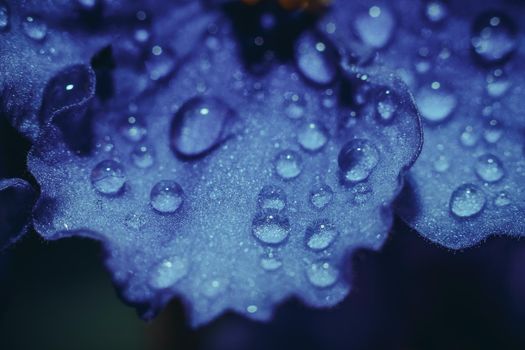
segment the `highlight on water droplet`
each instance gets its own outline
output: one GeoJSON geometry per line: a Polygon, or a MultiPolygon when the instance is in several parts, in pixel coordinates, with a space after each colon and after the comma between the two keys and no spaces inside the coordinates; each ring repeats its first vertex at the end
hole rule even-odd
{"type": "Polygon", "coordinates": [[[119,193],[123,188],[126,181],[126,178],[123,166],[118,162],[114,160],[104,160],[97,164],[93,169],[91,173],[90,179],[93,186],[99,193],[107,195],[114,195],[119,193]]]}
{"type": "Polygon", "coordinates": [[[335,225],[326,219],[322,219],[314,222],[308,226],[305,232],[305,240],[306,244],[310,249],[315,250],[323,250],[327,248],[334,241],[338,234],[335,225]]]}
{"type": "Polygon", "coordinates": [[[263,243],[270,244],[281,244],[288,236],[290,228],[290,224],[287,217],[274,210],[270,210],[268,211],[262,211],[257,213],[252,222],[252,233],[257,239],[263,243]]]}
{"type": "Polygon", "coordinates": [[[184,198],[184,193],[182,188],[178,182],[170,180],[162,180],[157,183],[152,189],[150,193],[150,201],[151,205],[156,211],[164,214],[173,213],[177,211],[181,206],[183,202],[184,198]]]}
{"type": "Polygon", "coordinates": [[[486,201],[485,195],[479,187],[473,184],[463,184],[454,190],[451,196],[449,205],[452,213],[459,218],[468,218],[480,213],[484,208],[486,201]]]}
{"type": "Polygon", "coordinates": [[[297,152],[290,150],[284,150],[277,155],[274,161],[275,170],[278,176],[285,180],[289,180],[294,178],[300,175],[303,166],[301,156],[297,152]]]}
{"type": "Polygon", "coordinates": [[[370,141],[363,139],[355,139],[346,143],[340,150],[338,158],[338,163],[344,182],[356,183],[366,180],[370,175],[379,162],[379,152],[375,146],[370,141]]]}
{"type": "Polygon", "coordinates": [[[334,285],[337,281],[339,277],[339,270],[326,260],[321,260],[313,263],[308,267],[306,271],[307,277],[310,283],[314,286],[320,288],[327,288],[334,285]]]}

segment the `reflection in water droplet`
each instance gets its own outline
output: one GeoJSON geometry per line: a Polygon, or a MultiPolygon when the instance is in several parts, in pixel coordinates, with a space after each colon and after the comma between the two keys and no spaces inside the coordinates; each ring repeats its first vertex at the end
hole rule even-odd
{"type": "Polygon", "coordinates": [[[291,150],[286,150],[279,153],[275,159],[274,164],[276,172],[282,179],[287,180],[292,179],[296,177],[301,173],[302,169],[302,159],[300,155],[296,152],[291,150]]]}
{"type": "Polygon", "coordinates": [[[497,195],[497,196],[494,201],[494,204],[499,207],[503,207],[509,205],[511,202],[510,196],[507,192],[503,191],[497,195]]]}
{"type": "Polygon", "coordinates": [[[268,244],[278,244],[282,242],[287,238],[290,228],[290,224],[288,218],[276,211],[265,211],[257,213],[252,223],[252,232],[255,237],[262,242],[268,244]]]}
{"type": "Polygon", "coordinates": [[[143,145],[137,145],[131,153],[131,157],[133,164],[139,168],[145,169],[151,167],[154,163],[154,154],[152,150],[149,146],[143,145]]]}
{"type": "Polygon", "coordinates": [[[264,186],[259,193],[257,203],[258,201],[258,208],[263,210],[267,209],[271,209],[275,210],[280,211],[284,209],[286,205],[286,195],[282,188],[275,186],[264,186]]]}
{"type": "Polygon", "coordinates": [[[318,209],[322,209],[328,205],[332,201],[333,195],[333,190],[327,185],[316,185],[309,193],[310,197],[310,201],[314,207],[318,209]]]}
{"type": "Polygon", "coordinates": [[[328,41],[324,40],[321,36],[310,32],[305,32],[298,40],[295,47],[295,61],[298,68],[302,75],[310,82],[320,85],[328,85],[334,81],[336,77],[338,69],[338,59],[335,50],[328,41]]]}
{"type": "Polygon", "coordinates": [[[457,97],[447,89],[441,86],[441,84],[437,82],[433,82],[430,87],[426,86],[422,87],[417,93],[415,98],[422,116],[429,122],[438,123],[443,121],[450,116],[457,105],[457,97]]]}
{"type": "Polygon", "coordinates": [[[151,277],[149,281],[149,285],[154,288],[159,289],[163,289],[171,287],[177,283],[180,280],[187,275],[189,266],[187,259],[174,257],[175,258],[166,259],[156,266],[154,268],[151,274],[151,277]]]}
{"type": "Polygon", "coordinates": [[[122,166],[119,162],[112,160],[104,160],[97,164],[93,169],[90,177],[93,187],[100,193],[108,195],[113,195],[119,193],[123,187],[126,181],[126,177],[122,166]]]}
{"type": "Polygon", "coordinates": [[[334,241],[338,234],[338,233],[334,225],[327,220],[320,220],[315,222],[308,226],[306,230],[305,237],[306,244],[310,249],[315,250],[323,250],[327,248],[334,241]]]}
{"type": "Polygon", "coordinates": [[[483,135],[486,142],[491,143],[497,143],[501,138],[503,134],[503,128],[501,124],[498,120],[494,119],[491,119],[485,124],[484,131],[483,135]]]}
{"type": "Polygon", "coordinates": [[[367,13],[364,12],[357,16],[354,22],[354,28],[358,36],[362,41],[365,44],[373,48],[380,49],[387,45],[394,33],[395,20],[393,15],[387,7],[371,6],[367,13]]]}
{"type": "Polygon", "coordinates": [[[183,201],[184,197],[184,193],[181,186],[177,182],[170,180],[164,180],[158,182],[152,189],[150,193],[150,202],[152,207],[157,211],[161,213],[174,213],[181,205],[183,201]]]}
{"type": "Polygon", "coordinates": [[[300,145],[307,151],[315,152],[321,149],[326,143],[328,139],[328,131],[322,123],[318,122],[313,122],[305,124],[299,131],[297,137],[300,145]]]}
{"type": "Polygon", "coordinates": [[[47,25],[43,20],[38,17],[34,16],[27,16],[22,23],[23,30],[28,37],[34,40],[39,41],[43,40],[46,36],[47,32],[47,25]]]}
{"type": "Polygon", "coordinates": [[[505,173],[502,162],[499,158],[494,155],[490,154],[486,154],[478,157],[475,167],[476,172],[479,177],[483,180],[489,182],[495,182],[499,180],[504,177],[505,173]]]}
{"type": "Polygon", "coordinates": [[[465,184],[458,187],[452,194],[450,200],[450,209],[454,215],[463,218],[471,217],[481,212],[485,205],[486,199],[484,193],[476,185],[470,184],[465,184]]]}
{"type": "Polygon", "coordinates": [[[517,38],[517,28],[514,22],[505,14],[497,12],[485,12],[478,16],[474,22],[471,42],[473,49],[478,58],[484,63],[495,64],[501,63],[510,57],[515,51],[518,45],[517,38]]]}
{"type": "Polygon", "coordinates": [[[320,288],[326,288],[334,285],[337,281],[339,275],[339,271],[327,261],[322,260],[311,264],[307,269],[307,277],[310,283],[314,286],[320,288]]]}
{"type": "Polygon", "coordinates": [[[230,134],[230,125],[236,117],[235,112],[224,102],[220,99],[212,97],[194,97],[184,103],[176,113],[172,121],[171,130],[171,143],[173,148],[178,155],[189,158],[199,157],[207,153],[226,139],[230,134]]]}
{"type": "Polygon", "coordinates": [[[349,182],[354,183],[366,180],[377,165],[379,160],[379,152],[375,146],[367,140],[361,139],[354,139],[345,144],[339,153],[338,160],[339,167],[342,173],[344,180],[349,182]]]}

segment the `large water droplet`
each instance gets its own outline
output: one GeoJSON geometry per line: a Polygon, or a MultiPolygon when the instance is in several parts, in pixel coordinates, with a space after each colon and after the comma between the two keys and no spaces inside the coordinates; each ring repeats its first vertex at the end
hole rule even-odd
{"type": "Polygon", "coordinates": [[[517,47],[517,28],[514,22],[505,14],[497,12],[485,12],[478,16],[474,22],[471,42],[473,49],[476,55],[482,62],[490,64],[497,64],[502,62],[509,58],[515,51],[517,47]]]}
{"type": "Polygon", "coordinates": [[[257,213],[252,223],[252,232],[255,237],[262,242],[268,244],[278,244],[282,242],[287,238],[290,228],[290,224],[288,218],[277,211],[265,211],[257,213]]]}
{"type": "Polygon", "coordinates": [[[356,32],[359,38],[367,45],[373,48],[380,49],[387,45],[393,35],[395,22],[393,15],[387,7],[371,6],[367,13],[362,13],[355,19],[354,26],[356,32]]]}
{"type": "Polygon", "coordinates": [[[333,190],[327,185],[317,185],[309,192],[310,201],[314,207],[318,209],[322,209],[328,205],[332,201],[333,195],[333,190]]]}
{"type": "Polygon", "coordinates": [[[354,183],[366,180],[370,175],[373,169],[377,166],[379,159],[379,153],[376,147],[366,139],[354,139],[345,144],[339,153],[338,160],[339,167],[342,173],[344,180],[349,182],[354,183]]]}
{"type": "Polygon", "coordinates": [[[335,50],[327,40],[325,40],[319,35],[309,32],[305,32],[298,40],[295,47],[295,61],[298,68],[302,75],[309,81],[319,85],[327,85],[333,82],[336,77],[338,69],[338,59],[335,50]]]}
{"type": "Polygon", "coordinates": [[[102,194],[113,195],[121,191],[126,181],[126,177],[122,166],[119,162],[112,160],[104,160],[97,164],[93,169],[90,176],[91,182],[95,189],[102,194]]]}
{"type": "Polygon", "coordinates": [[[318,122],[310,122],[305,125],[299,130],[297,138],[300,145],[307,151],[315,152],[321,149],[326,143],[328,139],[328,132],[326,128],[322,123],[318,122]]]}
{"type": "Polygon", "coordinates": [[[150,147],[145,145],[137,145],[131,153],[131,157],[133,164],[139,168],[145,169],[151,167],[154,163],[154,154],[150,147]]]}
{"type": "Polygon", "coordinates": [[[41,41],[46,37],[47,31],[47,25],[43,20],[38,17],[34,16],[26,16],[22,23],[22,26],[25,33],[28,37],[34,40],[41,41]]]}
{"type": "Polygon", "coordinates": [[[138,142],[142,140],[147,134],[147,130],[143,124],[134,116],[130,116],[122,121],[119,128],[120,132],[124,138],[131,142],[138,142]]]}
{"type": "Polygon", "coordinates": [[[495,182],[500,180],[505,174],[504,168],[502,163],[500,159],[494,155],[490,154],[486,154],[478,157],[475,167],[476,172],[479,177],[483,180],[489,182],[495,182]]]}
{"type": "Polygon", "coordinates": [[[441,86],[441,84],[437,82],[433,82],[430,86],[424,86],[416,93],[416,101],[422,116],[428,121],[433,123],[437,123],[441,122],[450,116],[452,112],[457,106],[457,97],[447,89],[441,86]]]}
{"type": "Polygon", "coordinates": [[[161,213],[174,213],[182,204],[184,197],[184,193],[182,188],[177,182],[170,180],[164,180],[158,182],[152,189],[150,195],[150,202],[152,207],[157,211],[161,213]]]}
{"type": "Polygon", "coordinates": [[[465,184],[458,187],[452,194],[450,200],[450,209],[453,214],[461,218],[465,218],[473,216],[481,212],[485,205],[486,199],[484,193],[476,185],[470,184],[465,184]]]}
{"type": "Polygon", "coordinates": [[[236,117],[235,112],[224,102],[220,99],[212,97],[194,97],[183,104],[174,116],[171,127],[171,141],[174,151],[180,156],[187,158],[193,158],[201,156],[212,150],[227,138],[230,134],[230,125],[236,117]]]}
{"type": "Polygon", "coordinates": [[[319,288],[326,288],[331,286],[335,284],[337,280],[339,275],[339,271],[327,261],[322,260],[312,263],[307,269],[307,277],[311,284],[319,288]]]}
{"type": "Polygon", "coordinates": [[[0,2],[0,31],[2,31],[8,28],[9,24],[9,11],[7,5],[1,1],[0,2]]]}
{"type": "Polygon", "coordinates": [[[301,173],[302,169],[302,159],[300,155],[296,152],[291,150],[286,150],[279,153],[275,159],[274,164],[276,172],[282,179],[287,180],[292,179],[296,177],[301,173]]]}
{"type": "Polygon", "coordinates": [[[264,186],[260,192],[258,196],[258,208],[263,210],[270,209],[280,211],[284,209],[286,205],[286,195],[282,188],[274,186],[264,186]]]}
{"type": "Polygon", "coordinates": [[[175,258],[166,259],[156,266],[153,269],[149,283],[150,286],[157,289],[163,289],[171,287],[174,285],[187,274],[188,270],[188,263],[187,259],[174,257],[175,258]]]}
{"type": "Polygon", "coordinates": [[[151,80],[158,80],[163,78],[167,76],[172,72],[176,65],[177,59],[176,55],[172,51],[167,48],[163,48],[160,46],[156,45],[152,47],[152,48],[148,57],[145,62],[145,66],[151,80]]]}
{"type": "Polygon", "coordinates": [[[310,249],[315,250],[323,250],[327,248],[335,239],[337,237],[338,233],[334,225],[327,220],[320,220],[315,222],[308,226],[306,230],[305,237],[306,244],[310,249]]]}
{"type": "Polygon", "coordinates": [[[387,91],[382,91],[378,94],[377,99],[376,108],[377,116],[380,121],[386,122],[390,122],[394,118],[397,108],[397,102],[393,93],[389,90],[385,90],[387,91]]]}

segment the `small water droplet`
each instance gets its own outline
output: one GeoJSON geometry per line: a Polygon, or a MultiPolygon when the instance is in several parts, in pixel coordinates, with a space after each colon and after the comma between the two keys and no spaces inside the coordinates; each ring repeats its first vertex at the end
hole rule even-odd
{"type": "Polygon", "coordinates": [[[327,142],[328,138],[328,132],[326,128],[322,123],[318,122],[310,122],[300,128],[297,138],[299,143],[304,150],[314,152],[318,151],[324,147],[327,142]]]}
{"type": "Polygon", "coordinates": [[[483,180],[489,182],[494,182],[498,181],[504,177],[505,173],[502,162],[499,158],[494,155],[490,154],[484,154],[478,158],[475,166],[475,170],[478,176],[483,180]]]}
{"type": "Polygon", "coordinates": [[[467,125],[463,130],[461,134],[460,135],[460,141],[463,146],[467,147],[471,147],[476,145],[480,137],[479,133],[476,129],[469,125],[467,125]]]}
{"type": "Polygon", "coordinates": [[[507,192],[503,191],[497,195],[497,196],[494,201],[494,204],[499,207],[503,207],[509,205],[511,202],[510,196],[507,192]]]}
{"type": "Polygon", "coordinates": [[[386,122],[390,122],[394,118],[397,108],[397,102],[395,98],[393,93],[389,90],[385,90],[380,92],[377,97],[377,101],[376,108],[377,116],[380,121],[386,122]]]}
{"type": "Polygon", "coordinates": [[[126,177],[122,166],[119,162],[112,160],[104,160],[97,164],[93,169],[90,177],[93,187],[100,193],[108,195],[114,195],[120,192],[126,181],[126,177]]]}
{"type": "Polygon", "coordinates": [[[447,157],[443,155],[441,155],[437,157],[437,158],[434,162],[434,169],[438,172],[444,172],[448,170],[450,166],[450,163],[447,157]]]}
{"type": "Polygon", "coordinates": [[[306,244],[310,249],[315,250],[323,250],[327,248],[334,241],[338,234],[338,233],[334,225],[327,220],[320,220],[313,223],[307,227],[305,235],[306,244]]]}
{"type": "Polygon", "coordinates": [[[0,31],[6,30],[8,28],[9,24],[9,11],[7,5],[2,1],[0,1],[0,31]]]}
{"type": "Polygon", "coordinates": [[[39,41],[43,40],[46,36],[47,32],[47,25],[43,20],[36,16],[26,16],[22,23],[22,26],[25,33],[28,37],[34,40],[39,41]]]}
{"type": "Polygon", "coordinates": [[[172,146],[175,152],[182,157],[191,158],[202,156],[213,149],[230,136],[231,129],[230,128],[231,124],[236,117],[235,113],[223,100],[213,97],[194,97],[184,103],[176,113],[172,121],[171,130],[171,140],[172,146]]]}
{"type": "Polygon", "coordinates": [[[161,213],[173,213],[179,209],[183,202],[184,198],[184,193],[182,188],[177,182],[170,180],[162,180],[157,183],[152,189],[150,195],[150,202],[152,207],[157,211],[161,213]]]}
{"type": "Polygon", "coordinates": [[[131,157],[133,164],[139,168],[145,169],[151,167],[154,163],[154,154],[152,150],[149,146],[145,145],[137,145],[131,153],[131,157]]]}
{"type": "Polygon", "coordinates": [[[259,193],[257,203],[258,201],[258,208],[263,210],[270,209],[280,211],[284,209],[286,205],[286,195],[282,188],[275,186],[264,186],[259,193]]]}
{"type": "Polygon", "coordinates": [[[481,212],[485,205],[486,199],[484,193],[476,185],[470,184],[465,184],[458,187],[452,194],[450,200],[450,209],[453,214],[461,218],[466,218],[471,217],[481,212]]]}
{"type": "Polygon", "coordinates": [[[284,100],[284,107],[286,115],[291,119],[299,119],[303,117],[305,113],[306,106],[306,102],[304,98],[302,98],[297,94],[291,94],[290,96],[286,96],[284,100]]]}
{"type": "Polygon", "coordinates": [[[180,280],[187,275],[189,266],[188,261],[184,258],[173,257],[175,258],[165,259],[153,269],[149,283],[150,286],[157,289],[163,289],[171,287],[177,283],[180,280]]]}
{"type": "Polygon", "coordinates": [[[387,45],[393,35],[395,27],[395,20],[391,11],[385,6],[381,7],[377,6],[373,6],[369,8],[368,12],[364,12],[357,16],[354,22],[354,28],[358,36],[364,44],[376,49],[380,49],[387,45]]]}
{"type": "Polygon", "coordinates": [[[366,180],[377,165],[379,160],[379,152],[375,146],[367,140],[363,139],[354,139],[345,144],[339,153],[338,160],[339,167],[342,173],[344,180],[349,182],[354,183],[366,180]]]}
{"type": "Polygon", "coordinates": [[[509,88],[511,84],[509,77],[500,69],[495,69],[487,76],[486,81],[487,83],[486,88],[487,92],[491,97],[496,98],[503,96],[509,88]]]}
{"type": "Polygon", "coordinates": [[[296,152],[291,150],[286,150],[279,153],[276,157],[274,163],[275,168],[276,172],[281,178],[285,180],[289,180],[299,176],[302,170],[302,159],[300,155],[296,152]]]}
{"type": "Polygon", "coordinates": [[[154,45],[145,61],[145,66],[151,80],[155,81],[163,78],[167,76],[172,72],[175,67],[177,62],[177,58],[175,54],[168,48],[162,47],[158,45],[154,45]]]}
{"type": "Polygon", "coordinates": [[[264,270],[269,271],[273,271],[277,270],[282,267],[282,262],[272,256],[264,256],[260,261],[260,265],[264,270]]]}
{"type": "Polygon", "coordinates": [[[255,237],[262,242],[268,244],[278,244],[284,241],[288,236],[290,228],[290,224],[288,218],[277,211],[271,210],[273,211],[265,211],[257,213],[252,223],[252,232],[255,237]]]}
{"type": "Polygon", "coordinates": [[[518,45],[517,38],[517,28],[514,22],[505,14],[498,12],[486,12],[481,14],[475,19],[472,31],[472,36],[471,43],[475,54],[483,63],[492,64],[499,64],[506,60],[515,52],[518,45]]]}
{"type": "Polygon", "coordinates": [[[329,287],[333,285],[337,282],[339,275],[339,271],[327,261],[323,260],[312,263],[307,269],[307,277],[311,284],[319,288],[325,288],[329,287]]]}
{"type": "Polygon", "coordinates": [[[309,81],[318,85],[326,85],[330,84],[335,80],[338,70],[338,60],[336,51],[329,42],[325,40],[318,34],[310,32],[306,32],[298,39],[295,48],[295,61],[298,68],[302,75],[309,81]]]}
{"type": "Polygon", "coordinates": [[[333,190],[327,185],[316,185],[310,192],[310,201],[314,207],[318,209],[322,209],[328,205],[332,201],[333,195],[333,190]]]}
{"type": "Polygon", "coordinates": [[[486,142],[493,144],[498,142],[501,138],[504,132],[503,127],[499,121],[495,119],[491,119],[485,124],[483,136],[486,142]]]}
{"type": "Polygon", "coordinates": [[[124,138],[131,142],[138,142],[142,140],[146,136],[147,130],[145,126],[134,116],[129,116],[128,118],[124,119],[121,123],[119,127],[120,132],[124,138]]]}
{"type": "Polygon", "coordinates": [[[448,7],[443,1],[439,0],[431,0],[426,2],[425,7],[425,16],[430,22],[435,23],[439,23],[445,20],[448,16],[448,7]]]}
{"type": "Polygon", "coordinates": [[[457,105],[457,99],[454,94],[437,82],[433,82],[430,86],[424,86],[416,93],[416,101],[422,116],[428,121],[434,123],[440,123],[449,117],[457,105]]]}

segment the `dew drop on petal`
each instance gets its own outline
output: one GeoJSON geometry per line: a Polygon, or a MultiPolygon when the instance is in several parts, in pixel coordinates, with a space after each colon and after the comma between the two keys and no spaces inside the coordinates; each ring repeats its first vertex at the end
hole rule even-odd
{"type": "Polygon", "coordinates": [[[28,37],[34,40],[39,41],[43,40],[47,34],[47,25],[43,20],[38,17],[34,16],[28,16],[24,18],[22,24],[23,30],[28,37]]]}
{"type": "Polygon", "coordinates": [[[297,94],[292,94],[284,99],[284,103],[285,114],[291,119],[299,119],[303,117],[305,113],[306,107],[306,102],[304,98],[302,98],[297,94]]]}
{"type": "Polygon", "coordinates": [[[317,185],[313,188],[312,188],[309,194],[310,201],[313,206],[318,209],[322,209],[328,205],[332,200],[334,194],[332,189],[327,185],[317,185]]]}
{"type": "Polygon", "coordinates": [[[336,53],[334,49],[328,41],[324,40],[321,36],[310,32],[305,32],[298,40],[295,47],[295,61],[298,68],[302,75],[309,81],[318,85],[327,85],[331,83],[335,80],[338,70],[338,61],[336,53]]]}
{"type": "Polygon", "coordinates": [[[333,285],[337,282],[339,275],[339,271],[327,261],[322,260],[313,263],[308,267],[306,272],[309,282],[314,286],[320,288],[325,288],[329,287],[333,285]]]}
{"type": "Polygon", "coordinates": [[[328,138],[328,132],[325,126],[319,122],[310,122],[299,129],[297,137],[299,143],[304,150],[308,151],[315,152],[320,150],[327,142],[328,138]]]}
{"type": "Polygon", "coordinates": [[[181,279],[187,275],[189,265],[187,260],[183,258],[171,258],[164,260],[153,269],[149,283],[150,286],[156,289],[163,289],[171,287],[177,283],[181,279]]]}
{"type": "Polygon", "coordinates": [[[288,218],[277,211],[261,211],[263,212],[258,212],[252,222],[252,234],[260,241],[267,244],[278,244],[284,241],[288,236],[290,228],[290,224],[288,218]]]}
{"type": "Polygon", "coordinates": [[[161,213],[173,213],[179,209],[183,202],[184,198],[184,193],[182,188],[177,182],[170,180],[162,180],[157,183],[152,189],[150,193],[150,202],[152,207],[157,211],[161,213]]]}
{"type": "Polygon", "coordinates": [[[151,80],[155,81],[163,78],[169,75],[173,71],[175,67],[177,62],[177,58],[174,53],[170,50],[166,48],[162,48],[161,46],[155,45],[151,49],[147,58],[145,61],[145,66],[151,80]]]}
{"type": "Polygon", "coordinates": [[[501,191],[497,196],[494,201],[494,204],[499,207],[503,207],[509,205],[511,202],[510,196],[507,192],[503,191],[501,191]]]}
{"type": "Polygon", "coordinates": [[[395,20],[391,11],[386,7],[373,6],[368,9],[368,12],[364,12],[358,15],[354,22],[354,28],[356,33],[363,43],[373,48],[378,49],[382,48],[387,45],[393,35],[395,27],[395,20]]]}
{"type": "Polygon", "coordinates": [[[484,154],[478,158],[475,166],[475,170],[478,176],[483,180],[489,182],[494,182],[498,181],[504,177],[505,173],[502,162],[499,158],[494,155],[490,154],[484,154]]]}
{"type": "Polygon", "coordinates": [[[130,116],[123,120],[119,128],[120,132],[125,139],[131,142],[138,142],[142,140],[147,134],[147,130],[145,126],[134,116],[130,116]]]}
{"type": "Polygon", "coordinates": [[[369,177],[373,170],[377,166],[379,159],[379,152],[373,144],[367,140],[363,139],[355,139],[346,143],[342,148],[338,156],[338,164],[344,180],[349,182],[354,183],[366,180],[369,177]]]}
{"type": "Polygon", "coordinates": [[[274,271],[282,267],[282,262],[276,258],[272,256],[263,256],[260,261],[260,265],[264,270],[269,271],[274,271]]]}
{"type": "Polygon", "coordinates": [[[286,150],[279,153],[276,157],[274,161],[275,171],[282,179],[287,180],[292,179],[300,175],[302,168],[302,159],[300,155],[296,152],[291,150],[286,150]]]}
{"type": "Polygon", "coordinates": [[[338,234],[338,233],[334,225],[327,220],[320,220],[313,223],[307,227],[305,234],[305,238],[306,244],[310,249],[315,250],[323,250],[327,248],[334,241],[338,234]]]}
{"type": "Polygon", "coordinates": [[[498,98],[504,95],[508,90],[511,84],[511,82],[508,76],[499,68],[494,70],[487,76],[486,81],[487,83],[486,88],[488,95],[494,98],[498,98]]]}
{"type": "Polygon", "coordinates": [[[486,201],[485,195],[478,186],[471,184],[465,184],[458,187],[452,194],[450,200],[450,209],[452,213],[458,217],[462,218],[466,218],[471,217],[481,212],[485,205],[486,201]]]}
{"type": "Polygon", "coordinates": [[[145,145],[138,145],[131,151],[131,159],[133,163],[136,167],[144,169],[151,167],[154,163],[155,157],[154,159],[154,154],[152,150],[149,146],[145,145]]]}
{"type": "Polygon", "coordinates": [[[467,147],[471,147],[476,145],[480,137],[480,135],[475,128],[469,125],[467,125],[463,130],[461,134],[460,135],[460,141],[463,146],[467,147]]]}
{"type": "Polygon", "coordinates": [[[282,188],[275,186],[264,186],[259,193],[257,201],[258,203],[258,208],[262,210],[271,209],[275,210],[280,211],[284,209],[286,205],[286,195],[282,188]]]}
{"type": "Polygon", "coordinates": [[[441,84],[437,82],[433,82],[430,86],[424,86],[418,91],[415,97],[417,105],[424,119],[433,123],[438,123],[443,121],[450,116],[457,105],[457,99],[455,95],[447,89],[441,86],[441,84]]]}
{"type": "Polygon", "coordinates": [[[7,5],[2,1],[0,1],[0,31],[6,30],[8,28],[9,24],[9,11],[7,5]]]}
{"type": "Polygon", "coordinates": [[[380,121],[386,122],[390,122],[394,118],[397,108],[397,102],[394,97],[394,94],[390,90],[386,90],[379,93],[377,102],[376,107],[377,116],[380,121]]]}
{"type": "Polygon", "coordinates": [[[484,129],[483,136],[486,142],[493,144],[498,142],[501,138],[503,134],[503,128],[500,122],[496,119],[490,119],[485,125],[484,129]]]}
{"type": "Polygon", "coordinates": [[[447,6],[443,1],[439,0],[431,0],[426,2],[424,10],[425,17],[432,23],[439,23],[445,20],[448,16],[448,10],[447,6]]]}
{"type": "Polygon", "coordinates": [[[490,64],[496,64],[501,63],[507,59],[515,52],[518,45],[517,36],[517,28],[514,22],[505,14],[497,12],[486,12],[481,14],[475,19],[472,30],[471,44],[475,54],[482,62],[490,64]]]}
{"type": "Polygon", "coordinates": [[[93,169],[90,177],[93,187],[100,193],[108,195],[113,195],[119,193],[123,187],[126,181],[126,178],[123,166],[119,162],[112,160],[104,160],[97,164],[93,169]]]}
{"type": "Polygon", "coordinates": [[[450,162],[448,158],[444,155],[439,155],[435,160],[433,166],[434,164],[434,170],[436,170],[438,172],[442,173],[448,170],[450,166],[450,162]]]}

